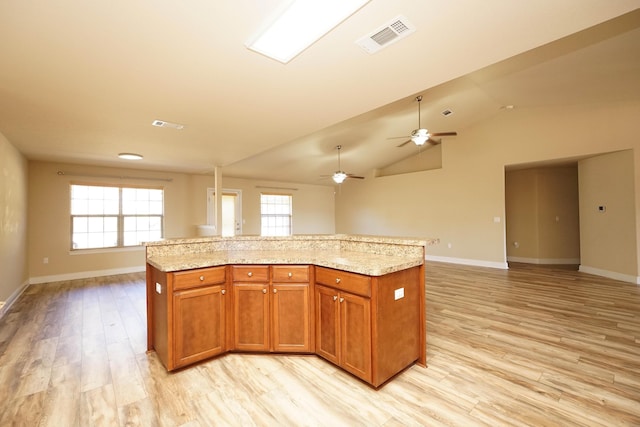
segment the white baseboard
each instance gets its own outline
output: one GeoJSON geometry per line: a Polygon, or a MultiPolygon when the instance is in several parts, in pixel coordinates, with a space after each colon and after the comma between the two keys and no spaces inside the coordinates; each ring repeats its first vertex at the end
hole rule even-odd
{"type": "Polygon", "coordinates": [[[579,271],[582,272],[612,279],[640,285],[640,277],[611,271],[596,268],[582,265],[579,266],[579,271]]]}
{"type": "Polygon", "coordinates": [[[29,281],[23,283],[20,287],[13,292],[6,301],[5,300],[0,308],[0,320],[4,315],[5,313],[9,311],[9,310],[15,302],[29,286],[29,281]]]}
{"type": "Polygon", "coordinates": [[[144,272],[146,268],[146,265],[133,267],[112,269],[105,270],[89,271],[72,273],[56,275],[32,277],[29,281],[29,284],[41,284],[45,283],[63,281],[105,276],[134,273],[139,272],[144,272]]]}
{"type": "Polygon", "coordinates": [[[557,259],[539,258],[515,257],[508,256],[507,259],[508,262],[513,262],[533,264],[550,265],[575,265],[580,264],[580,258],[561,258],[557,259]]]}
{"type": "Polygon", "coordinates": [[[436,256],[430,255],[426,255],[425,260],[430,261],[466,265],[484,267],[494,268],[501,269],[508,269],[507,263],[503,262],[495,262],[472,259],[466,259],[450,257],[436,256]]]}

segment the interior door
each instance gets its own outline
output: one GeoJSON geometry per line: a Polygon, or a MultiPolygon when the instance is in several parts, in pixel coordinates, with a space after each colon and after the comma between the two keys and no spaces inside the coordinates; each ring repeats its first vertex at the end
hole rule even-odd
{"type": "MultiPolygon", "coordinates": [[[[223,189],[221,200],[221,227],[220,234],[223,236],[234,236],[242,234],[242,194],[241,190],[223,189]]],[[[207,218],[208,224],[215,224],[215,191],[212,187],[208,189],[207,210],[207,218]]]]}

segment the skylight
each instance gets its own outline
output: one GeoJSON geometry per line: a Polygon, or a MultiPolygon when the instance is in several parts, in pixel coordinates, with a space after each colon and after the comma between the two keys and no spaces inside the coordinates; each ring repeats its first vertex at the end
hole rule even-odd
{"type": "Polygon", "coordinates": [[[287,63],[371,0],[293,0],[287,4],[255,39],[247,44],[248,48],[283,63],[287,63]]]}

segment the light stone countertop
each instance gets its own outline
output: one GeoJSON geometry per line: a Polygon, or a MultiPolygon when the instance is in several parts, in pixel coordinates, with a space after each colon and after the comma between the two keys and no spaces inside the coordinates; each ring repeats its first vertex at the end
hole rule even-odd
{"type": "Polygon", "coordinates": [[[308,264],[372,276],[379,276],[421,265],[425,262],[421,257],[393,256],[354,251],[336,250],[242,250],[240,251],[217,251],[176,255],[161,255],[148,257],[147,262],[161,271],[168,272],[232,264],[308,264]]]}

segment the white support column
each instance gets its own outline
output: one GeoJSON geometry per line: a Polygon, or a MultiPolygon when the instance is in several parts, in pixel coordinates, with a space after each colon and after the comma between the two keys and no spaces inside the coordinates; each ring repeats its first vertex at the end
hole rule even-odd
{"type": "Polygon", "coordinates": [[[214,216],[216,231],[216,235],[221,235],[222,227],[222,172],[220,167],[216,166],[214,169],[215,190],[214,209],[214,216]]]}

